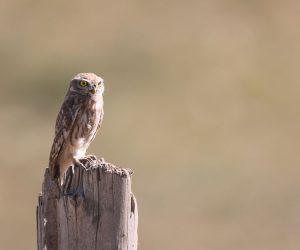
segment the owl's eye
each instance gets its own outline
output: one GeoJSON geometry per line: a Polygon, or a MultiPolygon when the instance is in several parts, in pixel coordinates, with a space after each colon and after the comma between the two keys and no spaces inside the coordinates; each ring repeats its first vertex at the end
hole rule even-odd
{"type": "Polygon", "coordinates": [[[79,84],[81,87],[85,87],[89,84],[85,81],[80,81],[79,84]]]}

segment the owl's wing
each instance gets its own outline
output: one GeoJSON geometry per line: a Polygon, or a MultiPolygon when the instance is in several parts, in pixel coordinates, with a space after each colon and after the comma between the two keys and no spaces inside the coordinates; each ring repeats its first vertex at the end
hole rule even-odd
{"type": "Polygon", "coordinates": [[[75,109],[74,100],[74,98],[70,97],[67,96],[63,104],[57,117],[55,128],[55,135],[52,146],[50,154],[49,165],[50,172],[53,177],[55,178],[59,176],[59,167],[57,163],[58,158],[68,136],[70,132],[71,131],[78,112],[79,108],[75,109]]]}
{"type": "Polygon", "coordinates": [[[104,111],[102,107],[100,114],[100,117],[99,122],[97,128],[98,131],[101,127],[103,119],[104,113],[104,111]]]}
{"type": "Polygon", "coordinates": [[[104,113],[103,106],[102,108],[99,115],[100,115],[99,119],[99,123],[97,124],[97,128],[95,132],[92,137],[91,141],[93,141],[95,138],[99,129],[100,129],[102,124],[104,113]]]}

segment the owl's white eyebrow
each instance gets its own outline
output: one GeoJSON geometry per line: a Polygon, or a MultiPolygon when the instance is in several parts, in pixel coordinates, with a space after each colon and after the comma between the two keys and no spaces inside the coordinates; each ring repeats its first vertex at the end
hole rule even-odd
{"type": "Polygon", "coordinates": [[[80,81],[84,81],[90,83],[89,80],[82,78],[75,78],[75,80],[80,81]]]}

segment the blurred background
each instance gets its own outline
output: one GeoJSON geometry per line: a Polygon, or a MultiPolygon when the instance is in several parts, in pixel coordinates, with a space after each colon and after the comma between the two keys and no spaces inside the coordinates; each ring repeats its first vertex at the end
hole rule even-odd
{"type": "Polygon", "coordinates": [[[104,122],[101,131],[88,151],[117,165],[134,169],[133,188],[139,203],[139,249],[240,250],[294,250],[300,247],[300,171],[299,167],[300,85],[300,30],[300,1],[244,1],[240,0],[186,1],[27,1],[0,1],[0,132],[1,141],[0,208],[0,237],[1,249],[36,249],[35,209],[53,138],[55,119],[66,92],[69,80],[78,72],[94,72],[103,77],[106,85],[104,122]]]}

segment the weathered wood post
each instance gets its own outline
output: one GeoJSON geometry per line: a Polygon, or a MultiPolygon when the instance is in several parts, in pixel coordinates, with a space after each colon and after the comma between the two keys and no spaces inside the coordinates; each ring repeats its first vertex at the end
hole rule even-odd
{"type": "Polygon", "coordinates": [[[60,187],[56,181],[51,178],[48,168],[46,169],[43,183],[42,192],[39,197],[37,209],[37,238],[38,250],[99,250],[137,250],[137,231],[138,217],[137,204],[134,196],[131,191],[131,177],[132,171],[128,169],[119,168],[99,160],[93,163],[87,162],[83,164],[88,168],[86,169],[76,165],[74,170],[70,169],[68,170],[64,184],[60,187]]]}

